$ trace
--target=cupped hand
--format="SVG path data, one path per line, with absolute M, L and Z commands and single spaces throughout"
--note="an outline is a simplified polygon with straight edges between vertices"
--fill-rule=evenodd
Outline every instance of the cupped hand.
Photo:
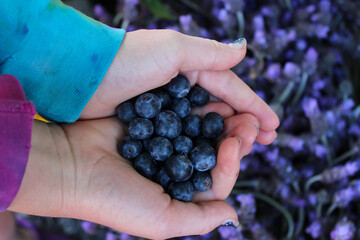
M 26 172 L 20 189 L 9 210 L 35 215 L 59 217 L 68 217 L 86 220 L 98 223 L 126 233 L 151 239 L 162 239 L 178 236 L 204 234 L 230 220 L 236 224 L 237 214 L 233 208 L 223 201 L 229 194 L 236 180 L 239 169 L 240 159 L 249 152 L 258 132 L 258 120 L 251 114 L 233 115 L 231 108 L 221 106 L 225 103 L 213 103 L 204 108 L 197 110 L 199 114 L 204 114 L 210 110 L 216 110 L 225 117 L 225 129 L 222 142 L 218 152 L 218 163 L 212 171 L 213 185 L 209 191 L 202 193 L 196 193 L 192 202 L 186 203 L 170 199 L 161 186 L 143 177 L 136 172 L 129 161 L 121 157 L 117 152 L 117 144 L 126 134 L 126 126 L 122 125 L 116 118 L 109 118 L 81 121 L 67 125 L 47 124 L 35 121 L 32 139 L 32 147 Z
M 96 118 L 114 115 L 116 106 L 122 102 L 149 90 L 164 85 L 179 73 L 187 76 L 192 85 L 198 84 L 239 113 L 250 113 L 259 119 L 259 135 L 261 139 L 265 135 L 274 135 L 279 123 L 279 119 L 266 103 L 251 90 L 240 78 L 229 69 L 239 63 L 244 57 L 246 53 L 246 48 L 233 47 L 235 44 L 225 44 L 212 40 L 189 36 L 170 30 L 141 30 L 127 33 L 125 38 L 103 80 L 81 114 L 82 119 Z

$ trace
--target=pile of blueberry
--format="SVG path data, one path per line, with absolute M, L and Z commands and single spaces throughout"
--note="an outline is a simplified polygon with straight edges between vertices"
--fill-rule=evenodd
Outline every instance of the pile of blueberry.
M 202 192 L 207 190 L 211 187 L 212 181 L 209 171 L 216 166 L 216 139 L 222 133 L 224 126 L 224 120 L 220 115 L 214 112 L 207 113 L 202 119 L 197 115 L 191 113 L 192 106 L 200 107 L 206 105 L 209 101 L 209 93 L 198 85 L 191 88 L 190 83 L 186 77 L 178 75 L 166 85 L 138 96 L 119 105 L 117 109 L 119 119 L 128 125 L 129 136 L 122 139 L 117 147 L 121 156 L 132 161 L 134 168 L 143 176 L 161 185 L 171 197 L 185 202 L 192 200 L 195 190 Z

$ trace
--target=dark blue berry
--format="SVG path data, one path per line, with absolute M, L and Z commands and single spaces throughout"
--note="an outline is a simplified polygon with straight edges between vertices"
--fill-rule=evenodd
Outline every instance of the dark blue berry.
M 154 181 L 161 185 L 164 188 L 166 188 L 169 184 L 171 180 L 169 176 L 168 176 L 164 167 L 160 168 L 155 174 L 154 177 Z
M 134 102 L 129 100 L 120 104 L 117 108 L 117 113 L 118 117 L 121 121 L 125 123 L 129 123 L 132 119 L 136 118 L 137 116 L 135 109 Z
M 196 190 L 202 192 L 209 190 L 212 184 L 212 180 L 210 174 L 207 172 L 195 172 L 193 175 L 191 180 L 195 189 Z
M 163 109 L 169 106 L 170 106 L 171 100 L 171 98 L 167 91 L 162 87 L 152 90 L 151 92 L 157 96 L 158 96 L 161 102 L 161 108 Z
M 181 201 L 188 202 L 193 198 L 194 192 L 194 188 L 191 182 L 192 181 L 186 181 L 184 182 L 173 182 L 169 184 L 168 191 L 169 195 L 173 198 Z
M 182 128 L 181 120 L 180 119 L 174 112 L 169 110 L 165 110 L 165 111 L 160 112 L 158 116 L 156 116 L 155 121 L 155 131 L 157 135 L 165 137 L 171 139 L 175 138 L 180 135 Z
M 192 140 L 188 137 L 183 135 L 181 135 L 179 136 L 173 140 L 173 145 L 176 153 L 181 153 L 189 154 L 193 146 Z
M 214 148 L 206 144 L 201 144 L 192 149 L 190 153 L 189 157 L 193 164 L 195 169 L 202 172 L 207 171 L 213 168 L 216 164 L 216 157 Z
M 137 114 L 142 117 L 147 118 L 152 118 L 154 117 L 160 112 L 161 108 L 161 101 L 159 97 L 154 94 L 150 93 L 144 93 L 138 97 L 135 103 L 135 109 Z
M 206 144 L 209 145 L 214 148 L 216 147 L 216 142 L 212 139 L 207 138 L 203 136 L 199 136 L 195 138 L 194 145 L 197 146 L 202 144 Z
M 165 166 L 166 172 L 171 179 L 176 182 L 185 181 L 190 178 L 193 172 L 193 168 L 194 168 L 192 163 L 186 156 L 182 154 L 177 154 L 179 155 L 173 155 L 168 158 L 165 163 Z
M 150 137 L 153 133 L 154 129 L 153 123 L 148 119 L 144 118 L 136 118 L 132 120 L 129 125 L 129 134 L 132 138 L 137 139 L 146 139 Z
M 210 112 L 206 114 L 202 120 L 202 133 L 205 137 L 213 139 L 217 138 L 222 132 L 224 128 L 224 121 L 222 117 L 217 113 L 213 112 Z
M 193 106 L 202 106 L 206 105 L 209 101 L 210 95 L 209 97 L 209 93 L 206 90 L 201 87 L 197 85 L 195 85 L 190 91 L 187 97 Z
M 145 151 L 149 151 L 149 144 L 152 139 L 150 138 L 146 138 L 148 139 L 144 139 L 140 142 L 142 142 L 143 150 Z
M 166 160 L 173 152 L 173 146 L 172 144 L 167 138 L 163 137 L 156 137 L 152 139 L 149 144 L 149 150 L 150 154 L 155 160 L 162 161 Z
M 181 118 L 183 118 L 190 114 L 191 109 L 191 105 L 188 99 L 184 98 L 180 98 L 178 99 L 173 99 L 173 101 L 171 103 L 171 110 L 172 110 Z
M 187 136 L 192 137 L 196 137 L 200 135 L 201 131 L 201 120 L 199 116 L 194 114 L 189 114 L 188 116 L 183 119 L 183 131 Z
M 175 98 L 182 98 L 186 96 L 189 92 L 191 87 L 190 84 L 189 80 L 185 77 L 181 75 L 178 75 L 170 81 L 167 85 L 167 90 L 170 95 Z
M 121 140 L 118 146 L 118 151 L 121 156 L 127 159 L 131 159 L 137 157 L 140 153 L 142 149 L 142 145 L 140 140 L 134 139 L 129 136 L 127 136 Z
M 143 153 L 142 153 L 137 157 L 134 160 L 133 164 L 135 169 L 143 176 L 150 179 L 153 177 L 157 170 L 157 168 L 155 162 L 149 153 L 145 152 Z

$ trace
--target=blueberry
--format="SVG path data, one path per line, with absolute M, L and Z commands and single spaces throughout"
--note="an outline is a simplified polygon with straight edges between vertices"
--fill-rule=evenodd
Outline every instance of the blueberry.
M 171 179 L 176 182 L 185 181 L 190 178 L 193 172 L 193 168 L 194 168 L 192 163 L 186 156 L 182 154 L 177 154 L 179 155 L 173 155 L 168 158 L 165 163 L 165 166 L 166 172 Z
M 161 101 L 159 97 L 154 94 L 150 93 L 144 93 L 138 97 L 135 103 L 135 109 L 137 114 L 142 117 L 147 118 L 152 118 L 154 117 L 160 112 L 161 108 Z
M 121 140 L 118 146 L 118 151 L 121 156 L 127 159 L 131 159 L 137 157 L 140 153 L 142 149 L 142 145 L 140 140 L 134 139 L 129 136 L 127 136 Z
M 153 177 L 157 170 L 157 168 L 155 162 L 149 153 L 145 152 L 143 153 L 142 153 L 134 159 L 133 165 L 136 170 L 143 176 L 150 179 Z
M 194 194 L 194 188 L 191 182 L 192 181 L 187 181 L 183 182 L 173 182 L 169 185 L 168 190 L 169 195 L 173 198 L 182 201 L 187 202 L 191 201 L 192 198 Z
M 173 140 L 173 145 L 176 153 L 181 153 L 189 154 L 193 146 L 192 140 L 188 137 L 183 135 L 181 135 L 179 136 Z
M 142 142 L 142 146 L 144 151 L 149 151 L 149 144 L 152 139 L 150 138 L 146 138 L 148 139 L 144 139 L 140 142 Z
M 153 133 L 154 129 L 153 123 L 148 119 L 144 118 L 136 118 L 132 120 L 129 125 L 129 134 L 132 138 L 137 139 L 146 139 L 150 137 Z
M 162 161 L 166 160 L 173 152 L 173 146 L 172 144 L 167 138 L 163 137 L 156 137 L 152 139 L 149 144 L 149 150 L 150 154 L 155 160 Z
M 197 85 L 193 86 L 195 87 L 192 87 L 187 97 L 193 106 L 202 106 L 206 105 L 209 101 L 210 95 L 209 97 L 209 93 L 206 90 L 201 87 Z
M 163 109 L 169 106 L 171 101 L 171 98 L 167 91 L 162 87 L 158 88 L 157 88 L 151 91 L 154 94 L 159 97 L 159 98 L 161 102 L 161 108 L 163 108 Z
M 160 168 L 155 174 L 154 177 L 154 181 L 161 185 L 164 188 L 166 188 L 169 184 L 171 180 L 169 176 L 168 176 L 164 167 Z
M 117 108 L 117 113 L 118 117 L 121 121 L 125 123 L 129 123 L 132 119 L 136 118 L 137 116 L 135 109 L 134 102 L 129 100 L 120 104 Z
M 178 75 L 169 82 L 166 87 L 167 87 L 167 90 L 170 95 L 175 98 L 182 98 L 186 96 L 189 92 L 191 87 L 190 84 L 189 80 L 185 77 L 181 75 Z
M 202 172 L 207 171 L 213 168 L 216 164 L 216 157 L 214 148 L 213 148 L 209 145 L 205 144 L 201 144 L 192 149 L 190 153 L 189 157 L 193 164 L 195 169 Z
M 220 135 L 224 128 L 224 121 L 222 117 L 217 113 L 213 112 L 210 112 L 206 114 L 202 120 L 202 133 L 205 137 L 214 139 L 218 137 Z
M 187 136 L 191 137 L 195 137 L 200 135 L 201 131 L 201 121 L 200 117 L 194 114 L 191 114 L 189 115 L 183 119 L 183 131 Z
M 212 180 L 210 174 L 207 172 L 195 172 L 192 177 L 191 180 L 196 191 L 203 192 L 209 190 L 212 184 Z
M 181 118 L 183 118 L 190 114 L 191 109 L 191 105 L 188 99 L 184 98 L 179 98 L 177 99 L 173 99 L 173 101 L 171 103 L 171 110 L 172 110 Z
M 207 138 L 203 136 L 199 136 L 195 138 L 194 145 L 197 146 L 202 144 L 206 144 L 209 145 L 214 148 L 216 147 L 216 142 L 212 139 Z
M 180 119 L 174 112 L 169 110 L 165 110 L 165 111 L 160 112 L 158 116 L 156 116 L 155 121 L 155 131 L 157 135 L 165 137 L 171 139 L 175 138 L 180 135 L 182 128 L 181 120 Z

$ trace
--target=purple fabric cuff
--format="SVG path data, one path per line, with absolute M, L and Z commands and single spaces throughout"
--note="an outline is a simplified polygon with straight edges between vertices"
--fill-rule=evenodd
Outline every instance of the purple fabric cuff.
M 14 77 L 10 75 L 0 75 L 0 213 L 8 208 L 15 197 L 20 187 L 25 171 L 31 146 L 31 137 L 33 118 L 35 114 L 35 108 L 31 102 L 27 102 L 21 86 L 18 80 Z

